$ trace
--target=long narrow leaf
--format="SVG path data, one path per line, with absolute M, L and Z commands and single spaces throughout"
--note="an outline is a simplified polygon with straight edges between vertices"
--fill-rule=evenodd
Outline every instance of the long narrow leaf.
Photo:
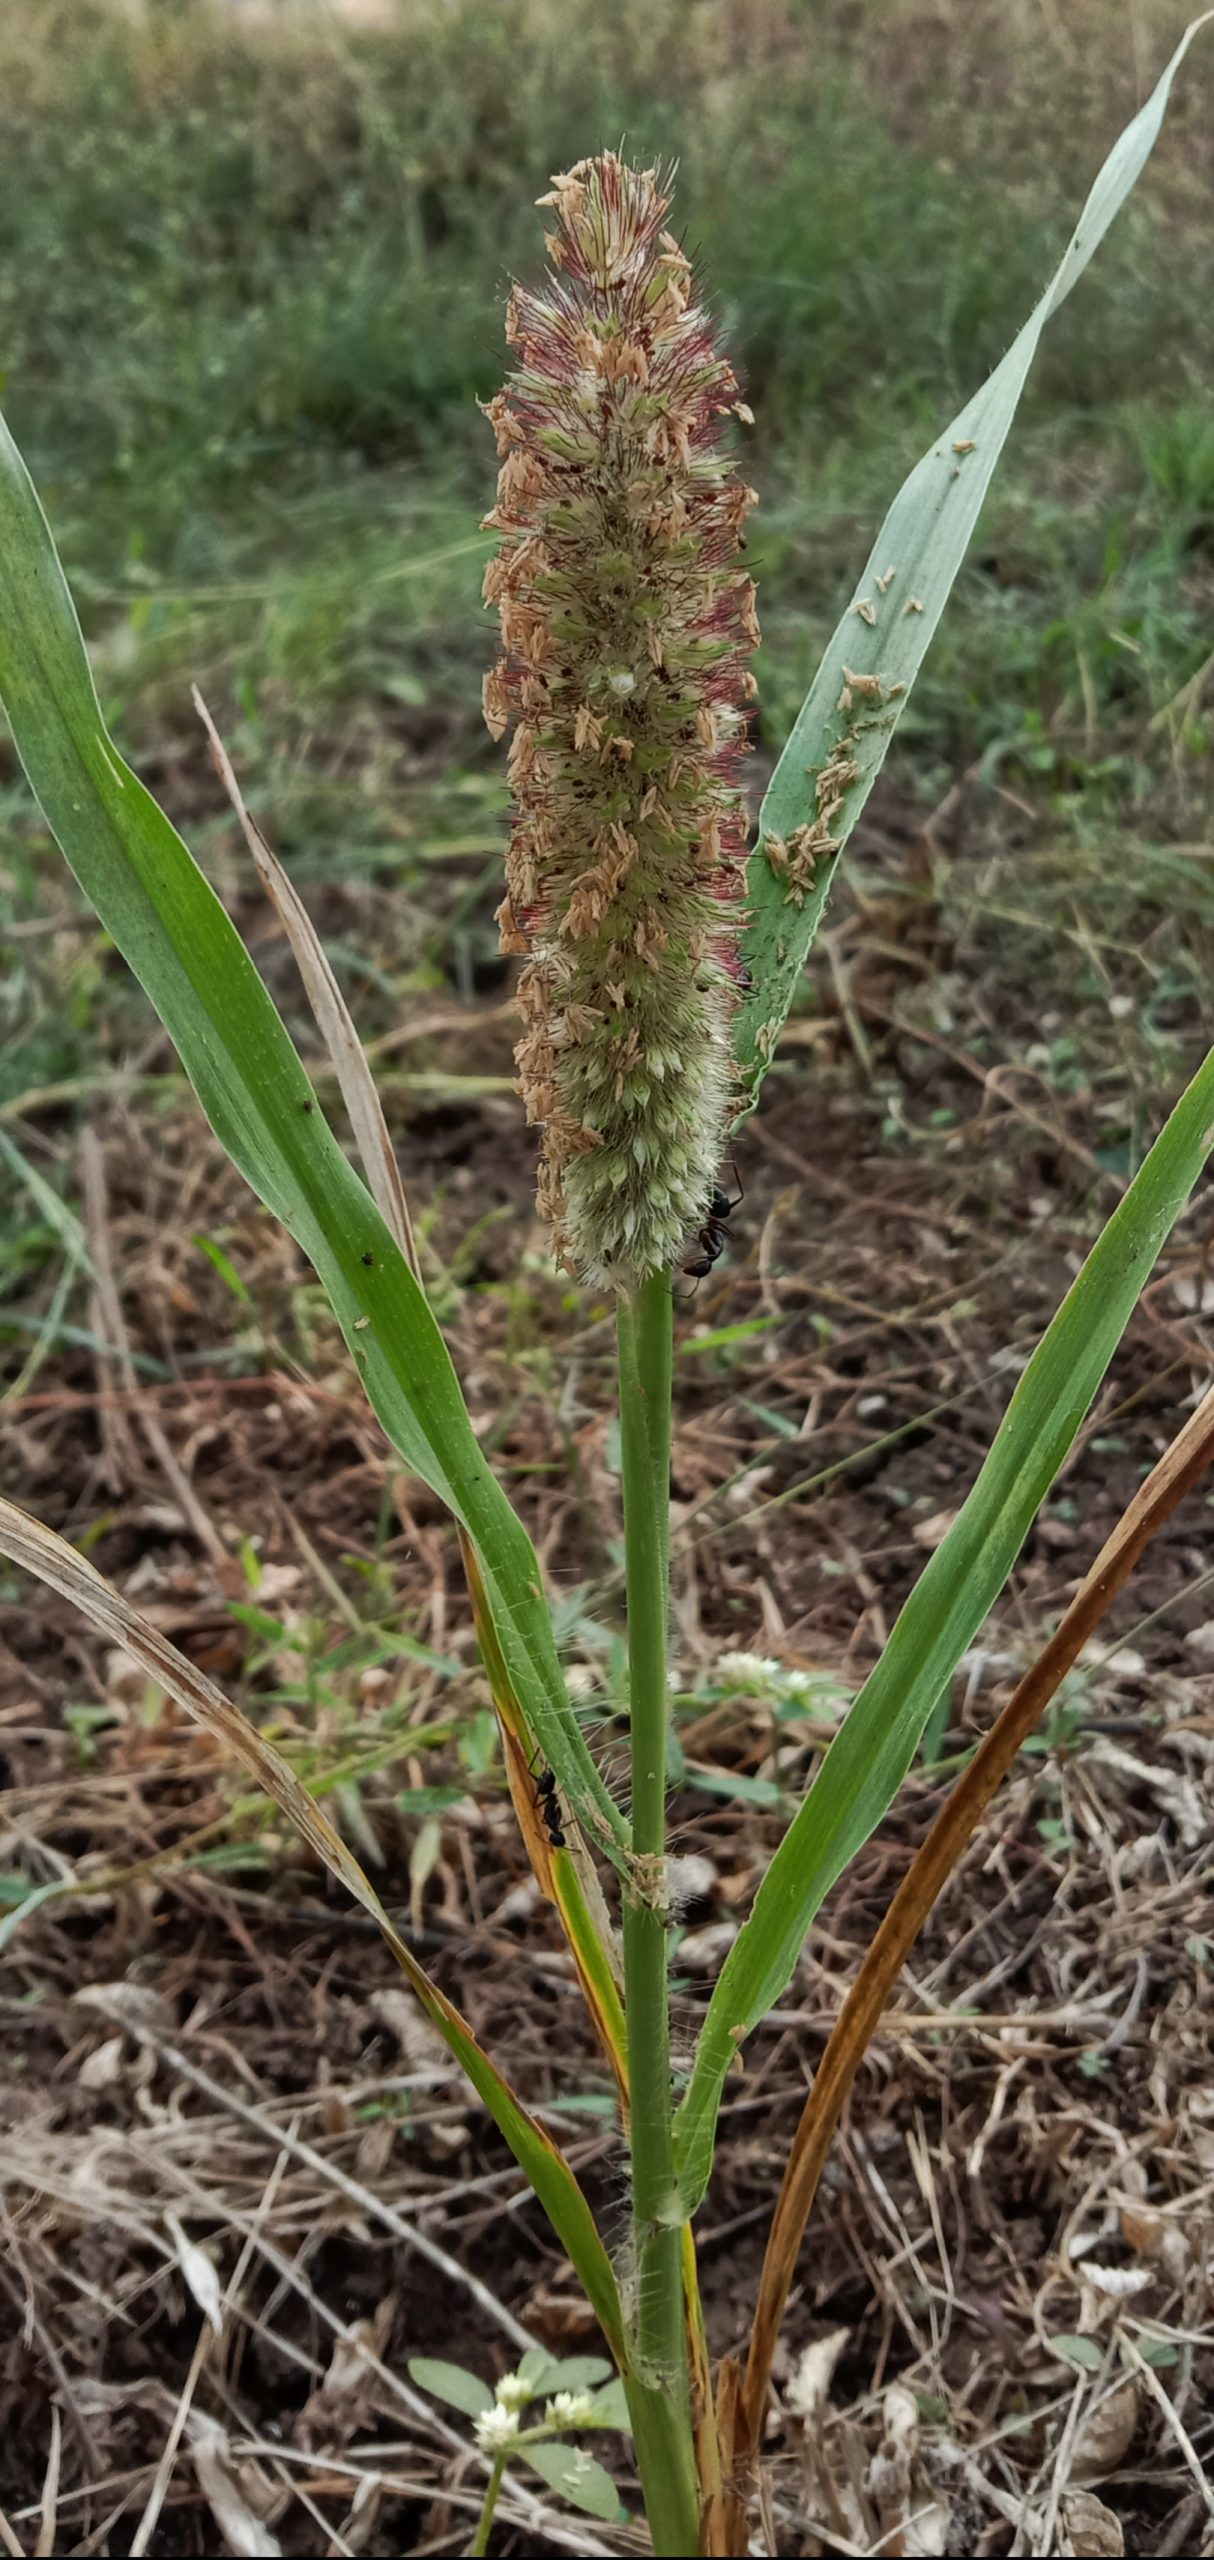
M 382 1104 L 357 1029 L 333 969 L 302 898 L 247 807 L 229 757 L 197 685 L 192 690 L 194 704 L 207 736 L 213 763 L 231 802 L 259 879 L 282 924 L 337 1079 L 368 1188 L 418 1284 L 421 1272 L 405 1191 Z
M 736 1037 L 743 1078 L 742 1117 L 753 1108 L 820 920 L 843 846 L 865 804 L 960 568 L 1046 323 L 1075 285 L 1143 169 L 1160 131 L 1173 79 L 1197 32 L 1214 17 L 1210 10 L 1190 24 L 1147 102 L 1123 132 L 1096 178 L 1073 236 L 1048 288 L 993 374 L 944 430 L 904 483 L 880 530 L 856 591 L 830 643 L 768 788 L 760 816 L 759 839 L 748 869 L 749 925 L 744 954 L 753 984 L 738 1010 Z
M 235 771 L 197 687 L 193 698 L 209 740 L 213 761 L 235 811 L 261 881 L 284 926 L 318 1026 L 334 1066 L 368 1186 L 415 1279 L 422 1275 L 403 1185 L 383 1105 L 353 1019 L 307 909 L 246 806 Z M 584 1885 L 574 1863 L 580 1837 L 575 1830 L 571 1853 L 557 1861 L 540 1814 L 531 1765 L 537 1740 L 504 1672 L 479 1564 L 465 1532 L 460 1546 L 483 1659 L 501 1726 L 508 1780 L 527 1851 L 541 1887 L 560 1914 L 591 2015 L 614 2073 L 626 2113 L 626 2024 L 611 1967 L 611 1926 L 593 1865 L 587 1857 Z
M 213 1128 L 239 1170 L 297 1240 L 318 1272 L 356 1362 L 368 1397 L 394 1446 L 463 1524 L 479 1555 L 497 1640 L 527 1717 L 576 1812 L 599 1845 L 616 1853 L 626 1827 L 590 1757 L 566 1698 L 535 1551 L 479 1448 L 442 1335 L 394 1237 L 325 1123 L 300 1058 L 237 932 L 177 833 L 114 747 L 105 730 L 74 609 L 46 520 L 21 457 L 0 419 L 0 692 L 19 755 L 49 824 L 88 898 L 160 1013 Z
M 1036 1513 L 1078 1432 L 1125 1328 L 1137 1298 L 1214 1145 L 1214 1050 L 1182 1097 L 1094 1247 L 1023 1373 L 977 1482 L 901 1612 L 880 1660 L 861 1689 L 758 1888 L 752 1910 L 729 1953 L 711 1998 L 677 2127 L 676 2154 L 682 2202 L 690 2213 L 705 2193 L 724 2078 L 741 2042 L 782 1994 L 791 1978 L 804 1938 L 827 1891 L 893 1802 L 933 1707 L 1005 1581 Z
M 1053 1635 L 1019 1683 L 950 1793 L 904 1876 L 868 1948 L 836 2021 L 792 2142 L 766 2249 L 749 2346 L 746 2379 L 726 2460 L 731 2472 L 753 2455 L 766 2404 L 775 2347 L 806 2225 L 835 2128 L 894 1985 L 940 1894 L 1022 1747 L 1149 1545 L 1214 1460 L 1214 1393 L 1211 1388 L 1133 1497 L 1088 1572 Z
M 297 1828 L 317 1856 L 375 1922 L 406 1979 L 499 2128 L 571 2258 L 618 2361 L 624 2357 L 622 2317 L 617 2285 L 585 2198 L 562 2153 L 524 2107 L 479 2044 L 463 2016 L 430 1979 L 399 1934 L 364 1871 L 291 1768 L 225 1695 L 70 1544 L 0 1495 L 0 1553 L 62 1593 L 112 1641 L 125 1649 L 224 1749 L 236 1757 Z

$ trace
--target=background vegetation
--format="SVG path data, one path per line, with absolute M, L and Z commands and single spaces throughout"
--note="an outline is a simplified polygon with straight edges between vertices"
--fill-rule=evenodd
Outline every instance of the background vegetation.
M 585 1700 L 607 1718 L 618 1678 L 618 1458 L 606 1312 L 553 1275 L 530 1214 L 531 1148 L 510 1089 L 509 976 L 493 930 L 506 817 L 502 760 L 480 722 L 490 632 L 479 599 L 506 283 L 538 264 L 534 209 L 550 173 L 605 140 L 676 158 L 688 244 L 704 262 L 755 412 L 752 522 L 764 640 L 755 772 L 766 774 L 894 487 L 996 358 L 1041 290 L 1095 166 L 1176 40 L 1184 13 L 1164 0 L 389 0 L 360 11 L 65 0 L 0 15 L 0 368 L 13 431 L 42 490 L 121 742 L 232 905 L 310 1055 L 316 1050 L 189 704 L 206 695 L 260 818 L 302 886 L 376 1050 L 437 1303 L 487 1442 L 536 1531 Z M 1199 47 L 1152 164 L 1091 273 L 1048 332 L 970 560 L 847 863 L 796 1022 L 742 1148 L 731 1254 L 682 1321 L 675 1481 L 680 1845 L 690 1857 L 679 1994 L 695 2001 L 767 1854 L 764 1818 L 802 1790 L 843 1691 L 853 1685 L 970 1478 L 1010 1376 L 1208 1038 L 1214 960 L 1214 175 L 1209 63 Z M 546 2004 L 556 1998 L 544 1921 L 498 1894 L 507 1830 L 491 1723 L 433 1506 L 385 1459 L 308 1272 L 207 1147 L 167 1044 L 86 912 L 7 749 L 0 749 L 0 1478 L 159 1614 L 270 1725 L 490 2032 L 510 2028 L 507 2065 L 608 2152 L 609 2098 Z M 851 2334 L 836 2369 L 869 2453 L 881 2440 L 881 2381 L 907 2375 L 920 2424 L 946 2426 L 992 2491 L 969 2524 L 1004 2546 L 1065 2430 L 1077 2380 L 1124 2387 L 1101 2305 L 1065 2270 L 1069 2224 L 1142 2162 L 1169 2245 L 1188 2228 L 1207 2132 L 1198 1677 L 1214 1658 L 1206 1556 L 1181 1529 L 1122 1615 L 1123 1652 L 1073 1682 L 924 1952 L 921 2018 L 881 2051 L 800 2309 Z M 221 2117 L 227 2042 L 152 2161 L 103 2044 L 79 2066 L 82 1976 L 103 1987 L 141 1964 L 230 2034 L 270 2124 L 298 2120 L 386 2201 L 442 2191 L 456 2252 L 546 2320 L 542 2243 L 498 2214 L 500 2155 L 428 2082 L 371 1955 L 322 1907 L 316 1880 L 116 1659 L 0 1575 L 12 1795 L 4 1893 L 65 1895 L 22 1921 L 13 2006 L 39 2156 L 6 2149 L 0 2167 L 39 2196 L 69 2191 L 100 2111 L 133 2193 L 181 2214 L 210 2108 L 210 2205 L 189 2204 L 225 2265 L 248 2206 L 248 2134 Z M 845 1971 L 951 1766 L 987 1719 L 1210 1363 L 1209 1213 L 1198 1201 L 1091 1428 L 933 1736 L 893 1838 L 874 1845 L 816 1937 L 798 1982 L 800 2038 L 743 2094 L 717 2222 L 705 2229 L 713 2343 L 732 2344 L 745 2252 L 771 2176 L 757 2128 L 793 2121 Z M 326 2304 L 389 2300 L 382 2232 L 309 2259 L 311 2298 L 248 2358 L 241 2421 L 277 2442 L 319 2388 Z M 1208 2451 L 1212 2379 L 1194 2368 L 1200 2270 L 1152 2254 L 1137 2343 Z M 186 2364 L 180 2277 L 118 2200 L 96 2206 L 95 2289 L 147 2286 L 142 2367 Z M 1193 2484 L 1154 2402 L 1118 2488 L 1133 2549 L 1184 2548 Z M 77 2340 L 73 2224 L 48 2215 L 39 2314 L 71 2368 L 110 2370 L 125 2309 Z M 43 2491 L 52 2368 L 15 2380 L 0 2500 L 21 2519 Z M 441 2287 L 383 2316 L 384 2363 L 453 2346 L 485 2360 L 478 2314 L 461 2326 Z M 878 2157 L 907 2264 L 877 2304 L 864 2245 L 865 2159 Z M 163 2412 L 107 2416 L 103 2455 L 144 2486 Z M 318 2227 L 332 2200 L 314 2156 L 273 2209 L 283 2247 Z M 1044 2020 L 1013 2105 L 998 2003 Z M 891 2520 L 858 2502 L 839 2532 L 879 2538 Z
M 234 42 L 229 13 L 193 1 L 128 20 L 78 0 L 7 16 L 0 32 L 0 340 L 10 421 L 44 493 L 123 738 L 188 805 L 204 765 L 187 698 L 194 677 L 222 718 L 247 786 L 302 878 L 390 888 L 376 960 L 387 1021 L 426 983 L 474 984 L 484 963 L 504 786 L 475 710 L 488 641 L 478 602 L 490 441 L 475 408 L 500 379 L 503 287 L 536 258 L 535 196 L 549 172 L 605 133 L 680 161 L 680 215 L 712 282 L 756 410 L 754 563 L 765 607 L 761 745 L 777 747 L 881 506 L 930 433 L 998 356 L 1041 285 L 1099 153 L 1173 27 L 1169 9 L 881 8 L 695 0 L 605 12 L 582 0 L 408 4 L 377 34 L 329 13 L 290 12 Z M 1208 124 L 1196 69 L 1175 108 L 1155 166 L 1093 274 L 1053 327 L 960 593 L 897 747 L 886 789 L 929 809 L 963 770 L 1016 796 L 1124 890 L 1124 845 L 1162 902 L 1208 928 L 1207 873 L 1166 860 L 1208 771 L 1203 668 L 1210 631 L 1214 494 Z M 87 946 L 61 986 L 29 933 L 5 945 L 3 1098 L 79 1070 L 79 1034 L 112 992 Z M 41 914 L 40 855 L 25 793 L 11 778 L 4 813 L 5 916 L 28 927 Z M 194 837 L 205 858 L 230 829 L 217 811 Z

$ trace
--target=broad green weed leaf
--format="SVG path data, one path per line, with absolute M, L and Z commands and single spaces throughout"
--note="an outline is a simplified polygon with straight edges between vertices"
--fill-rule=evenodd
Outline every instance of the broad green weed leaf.
M 1097 2340 L 1081 2333 L 1057 2333 L 1047 2339 L 1046 2343 L 1050 2351 L 1074 2368 L 1098 2373 L 1104 2363 L 1104 2352 Z
M 605 2469 L 592 2455 L 573 2445 L 551 2441 L 518 2446 L 519 2458 L 538 2473 L 573 2506 L 605 2522 L 615 2522 L 622 2514 L 619 2489 Z
M 551 2356 L 541 2349 L 527 2351 L 520 2361 L 518 2372 L 536 2395 L 551 2395 L 559 2391 L 577 2393 L 607 2381 L 611 2373 L 610 2364 L 600 2357 L 583 2356 L 564 2359 Z
M 482 2379 L 461 2366 L 441 2359 L 408 2358 L 406 2366 L 409 2376 L 418 2386 L 446 2404 L 471 2417 L 478 2416 L 493 2406 L 494 2395 Z
M 880 530 L 852 600 L 831 640 L 773 776 L 760 813 L 759 840 L 748 867 L 747 900 L 751 918 L 743 949 L 753 984 L 738 1010 L 736 1036 L 744 1090 L 740 1117 L 753 1110 L 821 917 L 844 845 L 871 790 L 961 565 L 1047 321 L 1078 281 L 1145 165 L 1160 131 L 1174 75 L 1213 10 L 1191 22 L 1148 100 L 1117 141 L 1096 178 L 1064 257 L 1040 301 L 992 376 L 943 431 L 903 485 Z M 801 829 L 811 831 L 807 843 L 794 842 Z
M 587 2426 L 606 2428 L 628 2432 L 631 2424 L 624 2383 L 616 2376 L 593 2395 L 590 2411 L 583 2423 Z

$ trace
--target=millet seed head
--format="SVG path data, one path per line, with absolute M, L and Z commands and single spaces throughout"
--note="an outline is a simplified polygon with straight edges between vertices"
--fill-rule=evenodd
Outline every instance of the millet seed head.
M 485 680 L 485 719 L 497 739 L 514 723 L 508 759 L 514 814 L 500 924 L 504 950 L 523 956 L 517 1065 L 529 1120 L 544 1129 L 538 1200 L 566 1266 L 621 1288 L 676 1262 L 711 1193 L 731 1106 L 746 821 L 737 783 L 753 681 L 746 662 L 758 639 L 753 583 L 739 564 L 743 522 L 754 500 L 725 449 L 725 420 L 746 409 L 693 291 L 688 259 L 666 228 L 670 182 L 606 153 L 553 180 L 549 281 L 511 294 L 506 327 L 518 365 L 488 409 L 501 459 L 496 507 L 486 521 L 503 536 L 483 590 L 500 615 L 502 656 Z

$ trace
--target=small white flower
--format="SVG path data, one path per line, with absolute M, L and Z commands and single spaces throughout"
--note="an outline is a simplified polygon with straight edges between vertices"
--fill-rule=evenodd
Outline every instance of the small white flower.
M 575 2426 L 584 2422 L 591 2409 L 591 2395 L 585 2391 L 575 2393 L 564 2391 L 556 2393 L 547 2405 L 546 2419 L 549 2424 L 564 2426 Z
M 530 2387 L 519 2372 L 511 2372 L 501 2377 L 495 2387 L 495 2396 L 499 2404 L 506 2409 L 522 2409 L 531 2396 Z
M 850 1701 L 848 1692 L 826 1674 L 797 1669 L 786 1671 L 781 1683 L 782 1694 L 786 1703 L 822 1717 L 838 1716 Z
M 782 1666 L 774 1659 L 743 1651 L 723 1653 L 718 1659 L 715 1670 L 715 1685 L 752 1694 L 757 1690 L 767 1690 L 781 1675 Z
M 500 2451 L 519 2433 L 519 2411 L 506 2408 L 498 2401 L 488 2409 L 479 2413 L 474 2420 L 474 2434 L 478 2443 L 483 2450 L 494 2452 Z

